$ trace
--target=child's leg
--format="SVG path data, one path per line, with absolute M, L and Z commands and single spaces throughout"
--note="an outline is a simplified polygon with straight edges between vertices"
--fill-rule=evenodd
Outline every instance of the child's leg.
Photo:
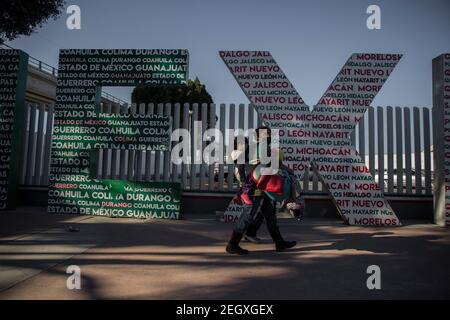
M 235 225 L 234 229 L 237 233 L 241 233 L 243 234 L 247 231 L 248 227 L 252 224 L 255 216 L 258 212 L 260 208 L 262 202 L 262 198 L 261 197 L 257 197 L 256 199 L 255 197 L 254 205 L 250 206 L 244 206 L 244 209 L 239 219 Z
M 257 232 L 260 228 L 264 220 L 264 217 L 261 212 L 255 212 L 257 213 L 253 216 L 253 220 L 248 227 L 246 232 L 246 236 L 255 237 L 256 237 L 257 233 Z

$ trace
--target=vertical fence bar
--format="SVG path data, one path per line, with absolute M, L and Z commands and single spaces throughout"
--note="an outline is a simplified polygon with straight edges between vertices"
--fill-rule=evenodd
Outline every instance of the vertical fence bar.
M 47 186 L 49 182 L 49 174 L 51 154 L 52 142 L 52 136 L 54 116 L 54 106 L 53 104 L 48 106 L 47 118 L 45 131 L 46 133 L 45 139 L 44 154 L 43 173 L 41 183 L 42 184 Z
M 111 178 L 112 174 L 112 168 L 113 162 L 112 164 L 113 154 L 113 149 L 111 148 L 110 147 L 107 151 L 107 173 L 106 178 L 109 179 Z M 110 106 L 108 112 L 110 114 L 112 114 L 114 109 L 114 104 L 110 104 Z
M 360 156 L 365 163 L 366 166 L 368 166 L 368 163 L 366 162 L 365 155 L 365 116 L 366 118 L 365 114 L 360 120 L 358 124 L 358 151 L 360 155 Z
M 384 121 L 383 108 L 381 107 L 377 107 L 377 124 L 378 130 L 377 134 L 378 146 L 378 184 L 381 191 L 384 192 Z
M 374 109 L 373 107 L 369 107 L 368 120 L 368 126 L 369 130 L 368 134 L 369 154 L 369 170 L 372 176 L 375 176 L 375 140 L 374 119 Z
M 153 167 L 154 163 L 152 161 L 152 151 L 148 150 L 145 153 L 145 178 L 144 176 L 145 181 L 151 181 L 152 179 L 152 172 L 154 168 Z M 154 113 L 154 109 L 155 107 L 153 103 L 149 103 L 147 106 L 147 115 L 153 115 Z
M 399 107 L 395 107 L 396 121 L 396 178 L 397 194 L 404 194 L 403 185 L 403 178 L 404 174 L 403 163 L 403 130 L 402 109 Z
M 404 127 L 405 137 L 404 141 L 405 149 L 405 177 L 406 193 L 411 195 L 412 191 L 412 179 L 411 156 L 411 147 L 412 143 L 411 136 L 411 125 L 410 108 L 404 108 Z
M 170 181 L 169 177 L 170 173 L 171 163 L 170 154 L 170 150 L 169 150 L 162 152 L 163 175 L 163 181 Z M 172 113 L 172 104 L 170 103 L 166 103 L 164 110 L 164 115 L 170 117 Z
M 198 109 L 199 107 L 197 103 L 194 103 L 192 106 L 191 128 L 190 133 L 191 131 L 191 157 L 190 178 L 190 189 L 191 191 L 195 189 L 196 187 L 197 166 L 196 162 L 197 154 L 196 145 L 197 147 L 196 139 L 199 139 L 194 134 L 195 123 L 198 119 Z
M 255 129 L 255 121 L 254 116 L 255 118 L 255 112 L 254 107 L 250 104 L 247 105 L 248 110 L 248 114 L 247 125 L 248 129 Z M 249 151 L 249 161 L 250 161 L 252 156 Z M 249 135 L 248 140 L 249 138 L 249 143 L 251 142 L 250 139 L 251 138 Z
M 413 130 L 414 134 L 414 156 L 415 184 L 414 182 L 415 188 L 415 194 L 422 194 L 422 175 L 421 152 L 421 137 L 420 116 L 420 112 L 419 108 L 415 107 L 413 109 L 413 120 L 414 126 Z
M 26 184 L 30 185 L 33 183 L 34 169 L 35 160 L 36 146 L 36 136 L 35 132 L 36 126 L 36 120 L 37 106 L 32 104 L 30 111 L 30 124 L 29 128 L 30 128 L 28 136 L 28 148 L 27 161 L 26 180 Z
M 180 128 L 180 104 L 175 102 L 174 107 L 173 117 L 172 124 L 172 130 L 176 130 Z M 176 182 L 180 181 L 179 172 L 179 165 L 172 163 L 172 182 Z M 175 142 L 171 142 L 172 146 L 172 150 L 174 146 L 174 145 L 178 143 L 180 141 L 173 141 Z M 181 166 L 183 165 L 182 163 Z
M 183 120 L 182 127 L 185 129 L 189 129 L 189 118 L 190 106 L 188 103 L 184 103 L 183 108 Z M 188 185 L 188 168 L 189 164 L 185 163 L 183 163 L 181 167 L 181 171 L 182 171 L 181 177 L 182 185 L 183 189 L 186 189 Z M 189 159 L 190 163 L 192 160 L 191 149 L 190 147 L 189 155 Z
M 126 172 L 128 157 L 128 150 L 124 149 L 121 149 L 120 152 L 120 169 L 119 174 L 120 180 L 126 180 Z M 128 106 L 121 106 L 120 114 L 127 114 L 129 113 L 129 109 Z
M 310 191 L 310 185 L 309 180 L 310 180 L 309 176 L 310 174 L 310 170 L 309 166 L 307 166 L 304 173 L 303 182 L 302 181 L 303 185 L 302 188 L 304 192 L 306 192 Z
M 95 172 L 91 174 L 97 179 L 101 179 L 102 178 L 103 158 L 103 149 L 98 148 L 98 149 L 91 150 L 90 155 L 89 153 L 90 160 L 89 158 L 90 163 L 94 157 L 96 158 L 95 165 L 96 163 L 96 167 L 90 165 L 88 170 L 95 170 Z M 105 103 L 101 102 L 100 105 L 100 113 L 104 113 L 106 107 Z
M 155 160 L 154 164 L 155 168 L 154 180 L 156 181 L 160 181 L 161 179 L 161 161 L 163 157 L 162 152 L 160 151 L 156 151 L 155 154 Z M 164 104 L 160 103 L 157 106 L 157 114 L 159 115 L 163 115 L 164 111 Z
M 201 139 L 201 152 L 200 150 L 201 155 L 200 174 L 200 190 L 205 190 L 206 188 L 206 181 L 205 177 L 206 173 L 206 163 L 204 162 L 203 155 L 203 151 L 205 148 L 206 144 L 202 137 Z M 203 135 L 206 129 L 207 124 L 208 104 L 202 102 L 201 107 L 201 113 L 202 131 L 201 133 L 203 138 Z
M 26 182 L 26 170 L 27 166 L 28 148 L 28 142 L 30 126 L 30 111 L 32 107 L 32 105 L 30 104 L 26 104 L 25 108 L 24 121 L 24 126 L 25 130 L 23 130 L 22 135 L 22 145 L 20 167 L 20 177 L 19 179 L 20 183 L 25 184 Z
M 136 180 L 136 150 L 128 150 L 128 161 L 127 180 Z M 135 103 L 131 104 L 130 113 L 134 115 L 138 113 L 137 110 L 137 105 L 138 104 Z
M 228 191 L 232 191 L 233 190 L 234 170 L 234 166 L 235 165 L 231 164 L 231 159 L 227 159 L 228 164 L 227 171 L 227 187 Z M 236 109 L 234 104 L 230 104 L 229 120 L 229 124 L 228 128 L 233 129 L 235 128 L 235 109 Z M 228 141 L 228 146 L 233 149 L 233 141 Z
M 39 113 L 37 133 L 37 145 L 36 156 L 35 171 L 35 175 L 33 183 L 35 185 L 39 185 L 41 180 L 42 174 L 42 162 L 44 147 L 43 138 L 44 140 L 44 132 L 45 110 L 45 105 L 40 103 L 39 108 Z
M 386 119 L 387 125 L 387 181 L 388 187 L 387 192 L 389 193 L 393 193 L 393 168 L 394 158 L 393 160 L 394 149 L 393 144 L 394 146 L 393 129 L 393 111 L 392 107 L 388 106 L 387 109 L 387 121 Z
M 422 117 L 423 122 L 424 142 L 424 147 L 423 151 L 424 155 L 424 170 L 425 190 L 425 194 L 429 195 L 432 194 L 432 188 L 431 179 L 432 175 L 431 168 L 431 146 L 430 148 L 431 143 L 430 139 L 431 135 L 430 124 L 430 113 L 428 108 L 422 108 L 423 115 L 423 119 Z
M 137 150 L 136 153 L 136 159 L 137 157 L 135 172 L 136 172 L 135 176 L 135 180 L 140 181 L 144 180 L 143 179 L 143 167 L 145 159 L 145 151 L 141 150 Z M 138 114 L 143 115 L 145 114 L 146 108 L 145 104 L 141 103 L 138 107 Z
M 91 166 L 90 164 L 89 170 L 95 169 L 96 171 L 97 172 L 93 173 L 94 177 L 98 179 L 104 178 L 103 177 L 102 173 L 103 169 L 104 153 L 104 149 L 93 149 L 90 154 L 90 158 L 95 157 L 96 157 L 96 167 Z M 105 113 L 106 105 L 103 101 L 100 105 L 100 113 Z
M 245 104 L 239 104 L 238 115 L 238 121 L 239 125 L 238 129 L 240 129 L 244 130 L 245 124 L 244 125 L 245 115 Z
M 111 152 L 111 173 L 109 178 L 113 179 L 117 179 L 118 178 L 119 170 L 118 166 L 120 162 L 120 149 L 112 149 Z M 112 105 L 111 113 L 114 114 L 120 114 L 120 105 L 116 104 Z
M 223 191 L 224 189 L 224 166 L 223 162 L 224 158 L 222 158 L 222 163 L 219 164 L 218 181 L 219 191 Z M 219 118 L 220 124 L 220 130 L 224 135 L 225 131 L 225 118 L 226 114 L 225 111 L 226 105 L 224 104 L 220 104 L 219 109 L 220 107 L 220 120 Z M 225 134 L 222 140 L 222 150 L 225 150 Z
M 238 134 L 245 134 L 244 129 L 245 131 L 245 122 L 244 124 L 245 118 L 245 113 L 246 105 L 244 104 L 239 104 L 238 110 L 236 110 L 236 111 L 238 118 L 238 129 L 243 130 L 238 132 L 240 133 Z M 234 180 L 234 175 L 235 167 L 233 167 L 233 182 Z M 239 187 L 239 184 L 238 185 Z
M 312 167 L 310 167 L 309 171 L 312 172 L 312 190 L 313 192 L 317 192 L 320 191 L 319 188 L 319 180 L 315 170 L 314 171 Z
M 254 129 L 254 120 L 255 112 L 253 106 L 250 104 L 247 105 L 248 111 L 248 116 L 247 121 L 248 125 L 248 129 Z
M 111 166 L 110 164 L 111 158 L 111 149 L 103 149 L 102 151 L 103 155 L 102 164 L 101 178 L 107 179 L 106 178 L 110 177 L 110 170 L 109 170 Z M 110 114 L 112 113 L 112 105 L 109 103 L 105 104 L 104 103 L 104 108 L 103 113 Z
M 255 110 L 257 122 L 257 127 L 261 127 L 263 124 L 262 118 L 261 117 L 259 113 Z
M 211 161 L 210 162 L 208 166 L 208 190 L 212 192 L 215 188 L 215 166 L 216 166 L 215 162 Z M 208 128 L 210 129 L 214 129 L 216 124 L 216 116 L 215 103 L 214 105 L 213 103 L 209 105 L 209 121 L 208 119 L 209 124 Z M 215 137 L 214 139 L 215 139 L 214 143 L 217 143 L 216 139 L 219 137 Z M 217 157 L 216 153 L 214 156 Z

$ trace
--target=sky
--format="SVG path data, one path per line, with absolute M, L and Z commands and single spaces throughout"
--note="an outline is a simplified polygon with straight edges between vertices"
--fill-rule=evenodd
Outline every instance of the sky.
M 450 0 L 392 0 L 388 1 L 362 0 L 321 1 L 267 0 L 131 0 L 124 1 L 91 0 L 67 0 L 65 7 L 75 4 L 81 7 L 81 30 L 69 30 L 65 24 L 69 15 L 64 12 L 57 20 L 50 20 L 32 36 L 22 36 L 15 40 L 6 43 L 56 67 L 60 48 L 135 48 L 152 49 L 167 48 L 188 49 L 190 55 L 189 78 L 197 77 L 205 84 L 215 103 L 249 103 L 219 56 L 219 50 L 269 50 L 307 104 L 311 107 L 316 104 L 348 58 L 354 52 L 387 53 L 400 53 L 404 56 L 373 102 L 373 106 L 409 106 L 432 107 L 432 59 L 445 52 L 450 52 Z M 381 8 L 381 30 L 369 30 L 366 25 L 367 15 L 366 10 L 373 3 Z M 109 92 L 124 100 L 129 101 L 131 88 L 107 88 Z

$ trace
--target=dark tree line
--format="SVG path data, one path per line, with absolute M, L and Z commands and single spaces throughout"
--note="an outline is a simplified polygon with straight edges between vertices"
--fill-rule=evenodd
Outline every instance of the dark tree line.
M 188 84 L 184 85 L 156 86 L 139 86 L 134 89 L 132 93 L 132 102 L 137 104 L 144 103 L 146 104 L 151 103 L 194 103 L 213 103 L 213 100 L 211 96 L 207 91 L 205 86 L 197 78 L 194 80 L 188 80 Z
M 35 30 L 43 25 L 50 18 L 56 19 L 61 13 L 66 0 L 2 0 L 0 3 L 0 44 L 6 41 L 10 41 L 21 35 L 31 35 Z

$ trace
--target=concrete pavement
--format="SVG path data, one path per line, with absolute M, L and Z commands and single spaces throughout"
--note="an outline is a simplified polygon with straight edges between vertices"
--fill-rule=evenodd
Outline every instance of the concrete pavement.
M 44 208 L 20 208 L 19 210 L 0 214 L 0 299 L 314 299 L 318 298 L 333 299 L 356 298 L 360 299 L 419 298 L 425 299 L 450 298 L 450 230 L 422 221 L 406 221 L 406 226 L 399 228 L 363 228 L 343 225 L 340 220 L 308 219 L 301 223 L 291 219 L 280 219 L 280 227 L 285 238 L 298 240 L 299 244 L 290 251 L 276 254 L 270 241 L 261 245 L 242 243 L 251 253 L 247 257 L 231 256 L 224 253 L 224 246 L 233 226 L 215 221 L 213 216 L 185 214 L 186 220 L 179 221 L 116 219 L 82 216 L 47 215 Z M 381 267 L 381 290 L 368 290 L 366 286 L 366 268 L 373 263 Z M 66 285 L 68 265 L 77 265 L 81 267 L 82 290 L 67 290 Z M 68 232 L 68 225 L 78 228 L 80 232 Z M 264 226 L 260 235 L 268 239 L 268 235 Z

